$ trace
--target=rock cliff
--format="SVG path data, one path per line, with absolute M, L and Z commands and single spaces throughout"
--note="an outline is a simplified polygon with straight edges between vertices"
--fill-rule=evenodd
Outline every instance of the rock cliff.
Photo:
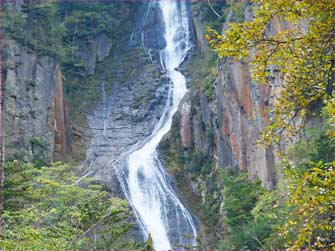
M 137 4 L 120 4 L 116 3 L 105 7 L 112 11 L 104 18 L 108 18 L 113 29 L 106 28 L 102 24 L 103 20 L 99 20 L 103 31 L 92 34 L 84 31 L 71 33 L 71 44 L 65 42 L 65 37 L 71 32 L 72 26 L 64 27 L 51 15 L 60 14 L 58 18 L 66 20 L 73 10 L 77 11 L 81 8 L 85 8 L 85 4 L 65 4 L 59 5 L 49 2 L 42 6 L 37 3 L 32 4 L 22 0 L 4 2 L 5 13 L 5 35 L 3 45 L 4 107 L 5 147 L 6 159 L 22 159 L 26 161 L 40 161 L 44 163 L 59 160 L 63 161 L 70 160 L 80 161 L 84 159 L 83 155 L 89 140 L 90 131 L 87 126 L 86 115 L 96 107 L 99 97 L 95 93 L 96 89 L 106 78 L 102 75 L 107 74 L 107 70 L 103 70 L 103 74 L 98 73 L 96 67 L 100 70 L 105 66 L 113 70 L 115 61 L 110 60 L 106 62 L 106 58 L 116 51 L 116 46 L 123 38 L 131 36 L 127 29 L 134 27 L 134 20 L 128 17 L 132 14 L 131 9 L 137 10 Z M 72 16 L 72 21 L 78 22 L 85 18 L 84 12 L 80 12 Z M 123 28 L 126 35 L 115 34 Z M 96 15 L 97 10 L 92 8 L 92 15 Z M 38 21 L 45 18 L 45 25 Z M 60 51 L 53 51 L 56 47 Z M 44 15 L 49 15 L 47 19 Z
M 68 150 L 68 144 L 66 138 L 68 126 L 66 120 L 66 108 L 63 101 L 62 83 L 60 70 L 56 60 L 49 56 L 39 57 L 32 51 L 9 38 L 4 38 L 4 49 L 5 53 L 3 59 L 4 68 L 3 72 L 4 80 L 4 136 L 6 159 L 22 159 L 26 161 L 40 161 L 45 162 L 52 161 L 60 152 L 63 156 Z

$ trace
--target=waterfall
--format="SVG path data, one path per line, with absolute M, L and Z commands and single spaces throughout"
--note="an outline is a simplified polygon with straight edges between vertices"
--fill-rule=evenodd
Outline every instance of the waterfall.
M 176 111 L 181 100 L 187 91 L 185 75 L 175 69 L 185 60 L 187 53 L 191 47 L 190 31 L 186 1 L 162 0 L 158 3 L 163 14 L 163 19 L 165 26 L 165 32 L 166 48 L 161 51 L 161 63 L 170 78 L 170 88 L 166 105 L 163 113 L 152 133 L 141 147 L 131 153 L 128 157 L 127 197 L 134 210 L 143 232 L 146 235 L 151 234 L 155 249 L 160 250 L 178 249 L 184 246 L 196 246 L 195 238 L 197 233 L 195 223 L 190 213 L 181 202 L 174 191 L 169 177 L 165 171 L 156 149 L 163 136 L 171 130 L 172 118 Z

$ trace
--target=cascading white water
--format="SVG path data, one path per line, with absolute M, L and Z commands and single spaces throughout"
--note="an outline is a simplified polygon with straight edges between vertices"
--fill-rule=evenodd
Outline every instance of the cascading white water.
M 181 100 L 187 91 L 186 84 L 186 80 L 182 73 L 176 70 L 176 69 L 184 60 L 191 46 L 189 20 L 185 1 L 169 0 L 160 0 L 159 5 L 163 14 L 163 18 L 165 25 L 165 33 L 166 47 L 162 52 L 163 64 L 171 80 L 171 84 L 167 103 L 165 107 L 164 112 L 151 135 L 143 146 L 130 154 L 128 160 L 129 175 L 127 180 L 129 192 L 127 196 L 130 203 L 134 209 L 143 231 L 146 234 L 151 234 L 155 249 L 160 250 L 167 250 L 172 248 L 172 245 L 183 246 L 195 246 L 196 228 L 194 221 L 190 213 L 184 206 L 176 195 L 172 187 L 168 176 L 165 171 L 156 149 L 163 136 L 170 130 L 172 123 L 172 118 L 176 111 Z

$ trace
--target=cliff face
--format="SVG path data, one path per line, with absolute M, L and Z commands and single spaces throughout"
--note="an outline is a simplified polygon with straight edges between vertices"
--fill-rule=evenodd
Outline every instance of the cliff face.
M 113 75 L 117 79 L 113 81 L 109 79 L 101 83 L 99 90 L 97 90 L 100 100 L 95 109 L 87 114 L 87 120 L 90 131 L 88 149 L 86 153 L 86 158 L 89 168 L 89 172 L 94 173 L 95 178 L 108 185 L 116 196 L 123 196 L 122 190 L 118 183 L 116 168 L 126 169 L 125 163 L 127 155 L 135 146 L 149 136 L 160 117 L 163 111 L 167 96 L 169 87 L 169 80 L 166 75 L 157 62 L 151 62 L 149 55 L 142 49 L 130 49 L 129 52 L 120 55 L 122 61 Z
M 3 53 L 4 99 L 4 118 L 6 159 L 22 159 L 26 161 L 37 161 L 43 163 L 59 160 L 64 161 L 70 158 L 80 161 L 84 159 L 84 153 L 89 140 L 90 131 L 87 125 L 86 115 L 96 107 L 99 96 L 96 89 L 105 80 L 109 70 L 113 75 L 115 60 L 104 61 L 107 57 L 111 58 L 112 46 L 115 54 L 117 44 L 126 36 L 116 33 L 123 28 L 128 40 L 130 34 L 128 27 L 132 26 L 131 9 L 136 10 L 138 4 L 121 4 L 117 3 L 107 6 L 112 13 L 107 14 L 110 26 L 115 26 L 115 29 L 109 29 L 100 24 L 106 20 L 99 19 L 99 28 L 104 30 L 93 34 L 81 30 L 76 37 L 77 30 L 72 33 L 71 29 L 78 29 L 78 24 L 86 17 L 79 8 L 85 8 L 85 4 L 59 4 L 48 2 L 42 6 L 37 3 L 32 4 L 22 0 L 5 2 L 5 33 Z M 58 19 L 53 19 L 56 12 L 65 22 L 74 9 L 82 14 L 72 16 L 67 26 L 62 28 Z M 95 18 L 100 17 L 97 10 L 87 5 Z M 106 12 L 101 6 L 96 5 L 97 8 Z M 73 28 L 71 21 L 78 22 Z M 45 19 L 45 25 L 38 21 Z M 71 42 L 63 41 L 70 37 Z M 55 47 L 60 50 L 54 54 Z M 103 73 L 97 72 L 97 66 Z M 90 21 L 86 25 L 90 28 Z M 47 19 L 44 15 L 50 15 Z M 107 88 L 108 94 L 111 89 Z
M 2 53 L 3 71 L 2 70 L 4 94 L 3 114 L 4 134 L 5 156 L 5 160 L 15 159 L 35 162 L 39 164 L 44 164 L 52 161 L 63 160 L 66 154 L 70 152 L 71 148 L 70 135 L 70 128 L 68 116 L 67 107 L 64 101 L 62 74 L 59 63 L 54 57 L 40 54 L 23 43 L 12 38 L 11 34 L 7 29 L 4 33 Z M 24 0 L 4 2 L 7 15 L 23 19 L 27 18 L 27 14 L 23 12 Z M 17 27 L 12 23 L 10 28 L 19 30 L 22 27 Z
M 263 149 L 257 143 L 260 133 L 264 128 L 267 118 L 267 110 L 271 101 L 272 90 L 264 86 L 259 86 L 251 81 L 250 74 L 246 65 L 232 60 L 228 60 L 225 62 L 221 62 L 219 66 L 218 76 L 216 82 L 215 94 L 216 108 L 214 112 L 217 118 L 215 126 L 215 146 L 216 150 L 214 156 L 221 167 L 236 168 L 249 173 L 249 177 L 254 178 L 258 177 L 261 180 L 264 187 L 269 188 L 273 187 L 274 183 L 274 154 L 272 149 Z
M 13 40 L 4 38 L 4 70 L 3 74 L 4 78 L 4 127 L 6 159 L 22 159 L 26 161 L 40 161 L 45 162 L 53 160 L 57 153 L 66 153 L 67 149 L 65 137 L 67 128 L 65 120 L 66 111 L 63 102 L 62 83 L 60 70 L 55 59 L 47 56 L 43 57 L 39 57 L 33 52 Z
M 200 105 L 201 117 L 204 123 L 209 120 L 212 120 L 209 124 L 213 131 L 214 140 L 213 151 L 213 156 L 214 164 L 226 168 L 237 169 L 248 172 L 250 178 L 254 178 L 258 177 L 262 182 L 263 186 L 267 188 L 272 188 L 275 183 L 274 163 L 275 159 L 274 150 L 270 148 L 264 149 L 257 144 L 260 133 L 264 128 L 268 119 L 268 112 L 280 90 L 282 84 L 276 69 L 270 69 L 269 85 L 257 85 L 252 80 L 246 63 L 236 61 L 233 59 L 223 59 L 218 63 L 216 79 L 213 82 L 214 93 L 211 101 L 209 103 L 205 95 L 200 93 Z M 275 33 L 280 27 L 279 22 L 275 22 L 268 28 L 268 33 Z M 253 17 L 250 6 L 245 9 L 244 18 L 246 21 Z M 210 111 L 211 119 L 207 118 L 206 111 Z M 201 30 L 200 27 L 195 30 Z

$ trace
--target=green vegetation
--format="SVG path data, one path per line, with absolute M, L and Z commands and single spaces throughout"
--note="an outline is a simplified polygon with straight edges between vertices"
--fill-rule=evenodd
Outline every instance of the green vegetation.
M 49 55 L 59 60 L 65 65 L 75 67 L 82 67 L 81 63 L 75 55 L 78 49 L 78 43 L 87 41 L 103 33 L 112 40 L 118 40 L 122 35 L 122 29 L 115 29 L 115 27 L 121 27 L 126 30 L 130 28 L 130 24 L 129 20 L 125 19 L 136 6 L 135 4 L 116 2 L 112 4 L 106 3 L 60 2 L 52 0 L 48 0 L 22 4 L 22 10 L 23 14 L 12 12 L 5 5 L 4 14 L 4 25 L 5 35 L 11 37 L 23 45 L 28 47 L 41 56 Z
M 65 26 L 68 31 L 66 38 L 69 42 L 74 40 L 73 36 L 80 39 L 85 39 L 96 36 L 103 33 L 110 37 L 119 37 L 122 31 L 114 28 L 115 27 L 120 26 L 120 22 L 123 20 L 118 18 L 123 15 L 127 16 L 130 10 L 128 4 L 118 2 L 111 4 L 103 2 L 99 3 L 69 2 L 58 4 L 59 13 L 61 17 L 65 18 Z
M 211 0 L 211 6 L 209 5 L 207 1 L 196 1 L 196 2 L 192 4 L 192 12 L 196 15 L 200 15 L 201 17 L 201 22 L 204 26 L 204 27 L 208 26 L 213 27 L 217 29 L 221 26 L 224 21 L 226 16 L 224 11 L 227 6 L 226 0 Z
M 55 2 L 50 0 L 39 3 L 29 4 L 23 5 L 22 11 L 25 15 L 13 13 L 6 9 L 4 11 L 4 27 L 5 35 L 11 37 L 23 45 L 31 49 L 39 55 L 48 55 L 57 58 L 65 58 L 65 49 L 62 43 L 62 38 L 66 28 L 59 21 L 57 13 L 57 6 Z
M 48 153 L 49 155 L 48 143 L 46 142 L 42 139 L 34 137 L 30 139 L 30 142 L 33 153 L 33 157 L 32 162 L 38 166 L 46 165 L 48 161 Z
M 333 200 L 335 193 L 333 189 L 334 179 L 334 169 L 332 164 L 328 163 L 319 162 L 317 163 L 312 162 L 307 165 L 299 166 L 295 166 L 286 162 L 284 166 L 284 177 L 279 186 L 274 191 L 267 191 L 261 188 L 260 183 L 254 180 L 252 181 L 247 179 L 245 174 L 235 175 L 230 175 L 226 172 L 222 172 L 225 186 L 223 192 L 225 200 L 224 207 L 225 214 L 224 219 L 224 223 L 228 226 L 228 230 L 224 235 L 224 239 L 219 243 L 218 248 L 222 250 L 233 249 L 290 249 L 295 250 L 299 249 L 310 250 L 331 250 L 334 248 L 333 235 L 334 218 L 333 211 Z
M 250 180 L 247 178 L 247 174 L 243 173 L 237 174 L 224 170 L 221 175 L 224 183 L 223 195 L 224 197 L 224 204 L 223 209 L 225 213 L 224 216 L 224 224 L 226 224 L 228 228 L 227 232 L 224 235 L 224 239 L 219 243 L 218 248 L 223 250 L 238 249 L 259 249 L 261 248 L 255 236 L 256 236 L 262 240 L 271 229 L 271 225 L 263 219 L 260 221 L 253 215 L 252 211 L 260 197 L 265 194 L 265 190 L 261 188 L 260 180 Z
M 325 250 L 330 250 L 334 249 L 334 235 L 333 231 L 335 218 L 333 212 L 333 200 L 335 195 L 334 188 L 334 168 L 333 163 L 324 163 L 320 161 L 317 163 L 312 162 L 308 165 L 304 165 L 297 168 L 293 165 L 287 163 L 285 172 L 288 185 L 288 197 L 285 202 L 285 206 L 290 208 L 285 215 L 286 219 L 278 232 L 282 235 L 286 245 L 285 246 L 294 249 L 300 249 L 300 248 L 312 250 L 318 249 Z
M 148 236 L 148 237 L 144 250 L 146 251 L 150 251 L 154 250 L 153 241 L 150 233 Z
M 200 20 L 203 27 L 210 27 L 216 30 L 222 29 L 222 26 L 227 20 L 229 17 L 229 21 L 232 21 L 240 23 L 244 21 L 244 13 L 245 9 L 248 5 L 248 1 L 228 0 L 211 0 L 209 1 L 197 1 L 192 4 L 192 11 L 195 16 L 200 15 Z
M 5 223 L 0 241 L 0 246 L 5 249 L 12 250 L 54 250 L 87 249 L 135 248 L 134 244 L 123 239 L 130 228 L 127 202 L 116 198 L 111 198 L 109 193 L 104 186 L 85 179 L 78 184 L 78 178 L 75 174 L 80 170 L 65 164 L 57 163 L 47 166 L 39 167 L 29 163 L 25 164 L 17 161 L 6 162 L 5 170 L 6 174 L 4 191 L 5 201 L 5 209 L 3 217 Z

